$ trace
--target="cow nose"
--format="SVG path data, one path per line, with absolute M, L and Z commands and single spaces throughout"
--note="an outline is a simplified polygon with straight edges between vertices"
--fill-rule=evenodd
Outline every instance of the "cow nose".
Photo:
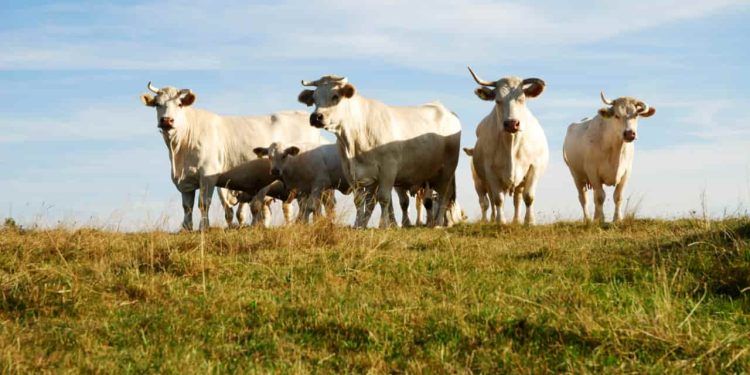
M 310 115 L 310 124 L 315 127 L 319 128 L 323 126 L 324 114 L 315 112 Z
M 511 133 L 515 133 L 519 130 L 520 126 L 520 122 L 518 120 L 514 119 L 509 119 L 504 121 L 503 126 L 504 126 L 504 130 Z
M 623 134 L 623 137 L 626 142 L 631 142 L 635 140 L 636 138 L 636 132 L 632 130 L 628 129 L 629 130 L 625 130 Z
M 159 127 L 166 128 L 170 128 L 174 126 L 174 119 L 170 117 L 162 117 L 160 118 Z
M 278 168 L 272 168 L 271 171 L 272 176 L 277 177 L 279 177 L 281 174 L 281 170 Z

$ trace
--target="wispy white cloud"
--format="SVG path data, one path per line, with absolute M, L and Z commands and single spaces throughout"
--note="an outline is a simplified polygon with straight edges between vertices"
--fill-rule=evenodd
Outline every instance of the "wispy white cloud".
M 440 70 L 470 61 L 521 61 L 536 56 L 554 56 L 561 47 L 596 42 L 671 22 L 699 18 L 746 2 L 729 0 L 705 0 L 688 2 L 668 0 L 565 4 L 548 1 L 536 2 L 532 5 L 506 1 L 463 0 L 429 2 L 407 1 L 364 1 L 360 2 L 290 1 L 261 4 L 249 4 L 245 2 L 150 2 L 132 5 L 97 5 L 85 11 L 73 7 L 47 6 L 35 10 L 48 18 L 51 24 L 44 27 L 13 29 L 0 33 L 0 69 L 205 69 L 238 68 L 257 62 L 321 59 L 379 59 L 395 65 Z M 56 16 L 91 14 L 98 14 L 85 27 L 57 22 Z

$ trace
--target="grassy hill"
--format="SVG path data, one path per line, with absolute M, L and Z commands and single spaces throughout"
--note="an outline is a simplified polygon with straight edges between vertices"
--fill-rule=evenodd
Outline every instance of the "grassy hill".
M 688 219 L 673 221 L 631 220 L 616 226 L 588 226 L 574 222 L 531 227 L 470 224 L 449 229 L 351 230 L 325 223 L 272 229 L 218 230 L 203 234 L 138 233 L 128 234 L 88 230 L 25 230 L 8 224 L 0 233 L 0 362 L 3 372 L 53 370 L 112 372 L 224 372 L 228 371 L 335 372 L 502 372 L 589 371 L 750 372 L 750 218 L 708 222 Z

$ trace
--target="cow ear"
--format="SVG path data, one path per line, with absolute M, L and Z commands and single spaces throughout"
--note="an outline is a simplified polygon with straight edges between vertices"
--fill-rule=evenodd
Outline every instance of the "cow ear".
M 259 158 L 263 158 L 263 157 L 268 155 L 268 148 L 258 147 L 257 147 L 253 149 L 253 151 L 256 155 Z
M 180 102 L 182 106 L 188 106 L 192 105 L 195 101 L 196 99 L 196 95 L 191 92 L 189 92 L 182 97 L 181 96 Z
M 308 106 L 312 106 L 314 104 L 314 100 L 313 96 L 314 92 L 313 90 L 303 90 L 298 96 L 298 101 Z
M 285 154 L 288 155 L 294 156 L 298 154 L 300 151 L 301 150 L 297 147 L 295 146 L 291 146 L 286 149 L 285 150 Z
M 524 91 L 525 96 L 532 98 L 534 98 L 538 96 L 544 91 L 545 87 L 543 81 L 539 80 L 539 82 L 533 82 L 531 83 L 523 89 Z
M 463 148 L 464 152 L 469 156 L 473 156 L 474 154 L 474 149 L 472 148 Z
M 598 114 L 605 118 L 611 118 L 613 115 L 613 108 L 609 107 L 610 108 L 603 108 L 599 109 Z
M 474 90 L 475 94 L 481 99 L 486 101 L 490 101 L 495 99 L 496 95 L 495 90 L 491 88 L 485 87 L 480 87 Z
M 351 84 L 346 84 L 346 85 L 342 87 L 339 91 L 340 95 L 344 97 L 349 98 L 353 97 L 356 92 L 356 91 L 355 87 Z
M 148 94 L 144 94 L 142 95 L 141 96 L 141 101 L 142 101 L 144 105 L 151 107 L 157 106 L 156 105 L 155 99 L 152 95 Z
M 644 117 L 650 117 L 654 115 L 655 113 L 655 109 L 654 107 L 650 107 L 648 111 L 644 112 L 639 114 L 639 116 Z

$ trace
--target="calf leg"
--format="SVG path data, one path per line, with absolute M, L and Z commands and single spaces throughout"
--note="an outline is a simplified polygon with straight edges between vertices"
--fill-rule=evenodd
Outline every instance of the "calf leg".
M 248 204 L 244 202 L 238 202 L 238 207 L 236 211 L 236 216 L 238 224 L 239 227 L 243 227 L 245 226 L 246 214 L 246 210 L 248 206 Z
M 225 220 L 228 228 L 232 228 L 234 223 L 233 224 L 234 215 L 233 204 L 229 201 L 233 200 L 231 196 L 232 192 L 227 189 L 221 188 L 217 188 L 217 194 L 219 198 L 221 204 L 224 211 Z
M 387 181 L 383 181 L 386 179 L 381 179 L 378 185 L 378 188 L 376 192 L 376 197 L 381 209 L 381 214 L 379 228 L 388 228 L 395 225 L 395 218 L 392 213 L 391 199 L 392 193 L 392 184 L 389 185 Z
M 403 188 L 395 188 L 399 199 L 399 204 L 402 211 L 402 227 L 411 227 L 412 225 L 409 218 L 408 207 L 409 209 L 409 200 L 408 191 Z M 419 221 L 419 206 L 417 206 L 417 224 Z
M 375 196 L 374 192 L 375 188 L 371 186 L 366 187 L 361 187 L 354 190 L 354 199 L 357 210 L 357 217 L 354 226 L 356 228 L 366 228 L 373 211 L 376 202 L 374 198 Z
M 184 213 L 184 216 L 182 224 L 182 229 L 186 231 L 193 231 L 193 226 L 192 213 L 194 205 L 195 197 L 195 190 L 190 192 L 182 192 L 182 205 Z

